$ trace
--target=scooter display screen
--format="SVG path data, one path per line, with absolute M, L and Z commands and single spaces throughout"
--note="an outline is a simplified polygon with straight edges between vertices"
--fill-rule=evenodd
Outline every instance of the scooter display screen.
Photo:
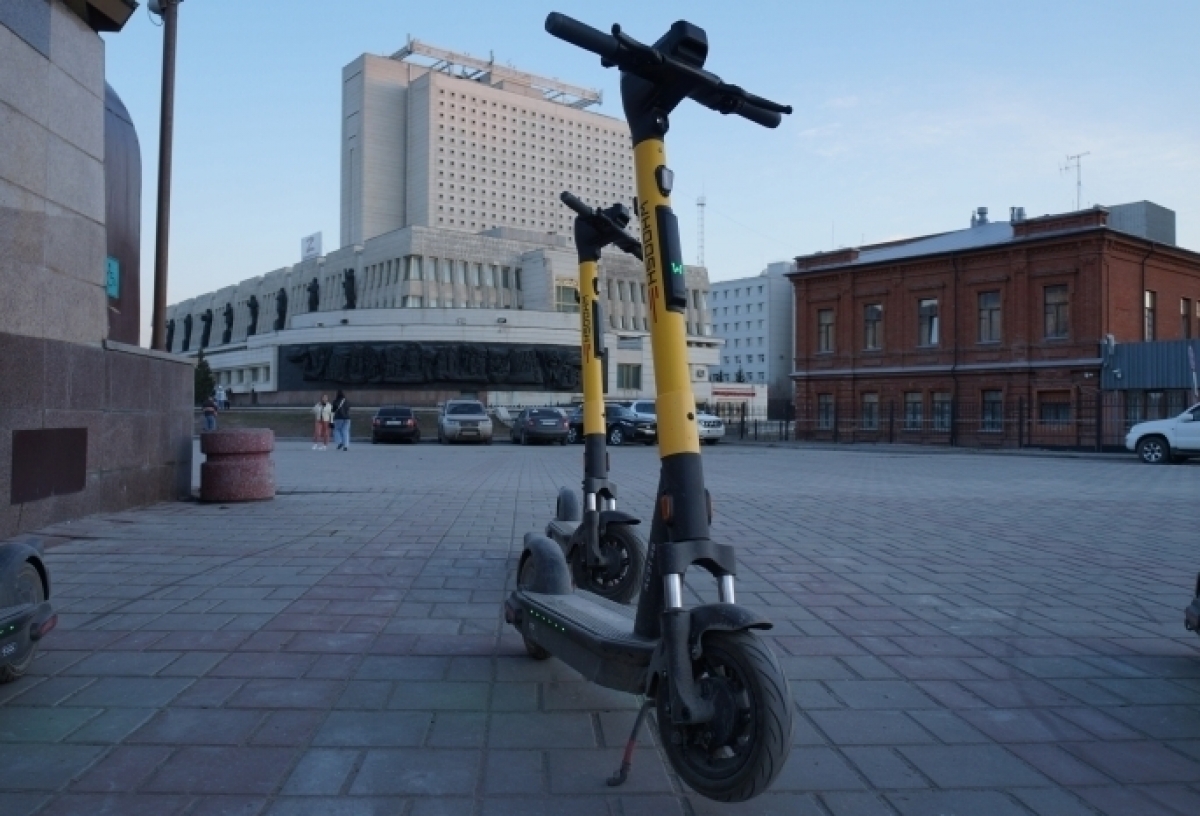
M 686 279 L 682 255 L 678 222 L 674 213 L 669 206 L 661 205 L 656 207 L 656 218 L 661 246 L 663 283 L 666 306 L 668 310 L 684 314 L 687 306 L 687 296 Z

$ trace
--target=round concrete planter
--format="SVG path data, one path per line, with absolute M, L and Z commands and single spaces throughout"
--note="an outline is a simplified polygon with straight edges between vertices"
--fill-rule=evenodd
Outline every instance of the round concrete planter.
M 274 446 L 274 432 L 269 429 L 237 429 L 233 430 L 203 432 L 200 436 L 201 451 L 207 459 L 201 464 L 200 499 L 206 502 L 234 502 L 273 499 L 275 495 L 274 463 L 271 456 Z

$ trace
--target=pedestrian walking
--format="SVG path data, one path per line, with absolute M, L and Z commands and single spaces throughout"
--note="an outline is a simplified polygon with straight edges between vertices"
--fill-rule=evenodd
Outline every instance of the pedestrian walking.
M 202 405 L 202 411 L 205 431 L 217 431 L 217 415 L 219 411 L 216 399 L 211 394 Z
M 314 450 L 325 450 L 329 442 L 330 430 L 333 422 L 332 415 L 332 407 L 326 394 L 322 394 L 318 403 L 314 405 L 312 410 L 314 418 Z
M 334 440 L 339 450 L 348 451 L 350 439 L 350 406 L 343 392 L 339 390 L 335 397 L 333 405 Z

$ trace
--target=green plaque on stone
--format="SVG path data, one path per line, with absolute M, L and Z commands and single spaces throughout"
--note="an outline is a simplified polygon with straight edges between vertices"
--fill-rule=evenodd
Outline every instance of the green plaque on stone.
M 120 267 L 118 259 L 111 257 L 107 257 L 106 262 L 106 290 L 108 297 L 116 299 L 120 296 Z

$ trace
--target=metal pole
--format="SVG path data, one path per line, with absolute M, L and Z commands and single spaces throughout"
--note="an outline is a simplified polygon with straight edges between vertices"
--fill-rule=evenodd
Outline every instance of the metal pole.
M 174 95 L 178 0 L 161 0 L 164 29 L 159 154 L 154 286 L 151 349 L 165 350 L 165 322 L 168 273 L 168 260 Z

